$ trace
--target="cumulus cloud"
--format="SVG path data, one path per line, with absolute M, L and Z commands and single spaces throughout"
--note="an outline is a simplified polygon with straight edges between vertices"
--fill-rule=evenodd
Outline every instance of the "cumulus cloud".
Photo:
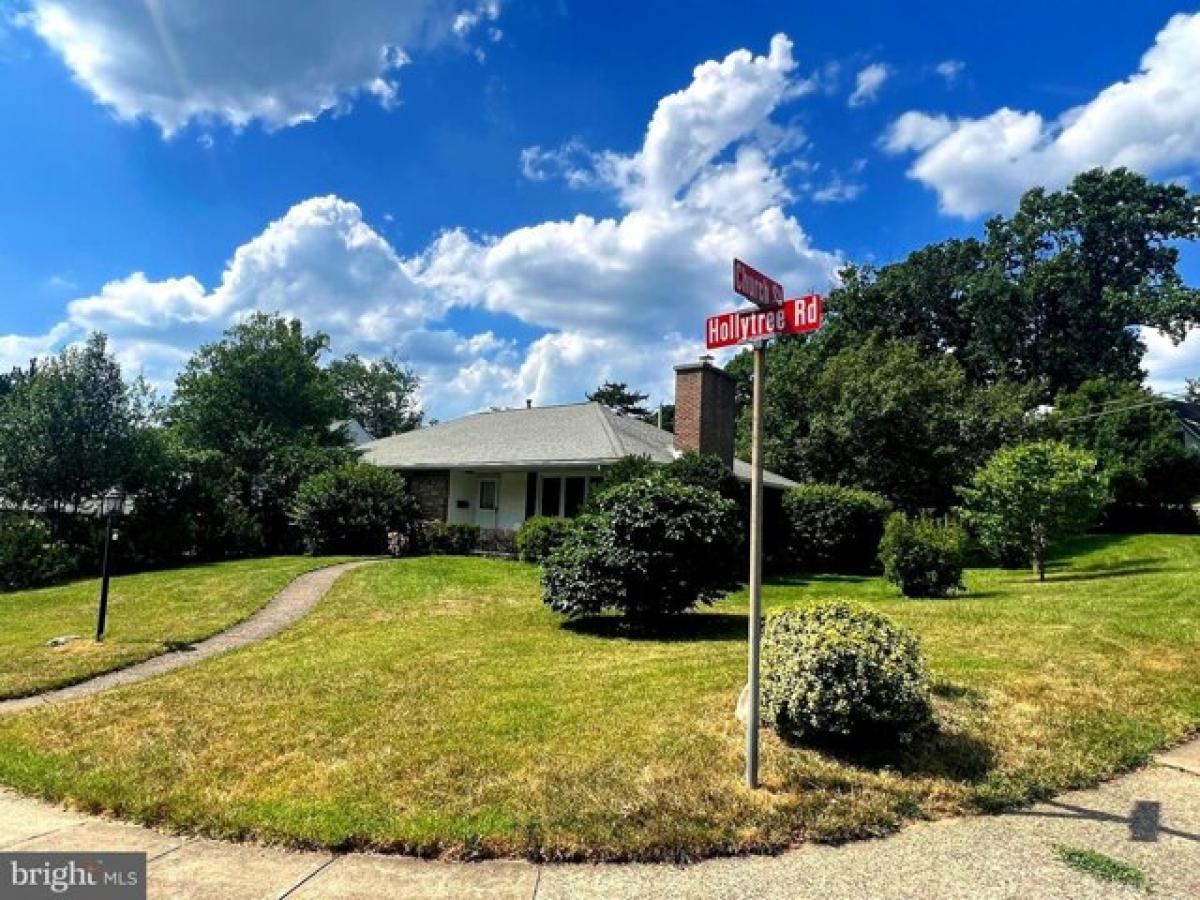
M 190 274 L 154 280 L 139 271 L 71 303 L 60 333 L 43 338 L 4 338 L 20 354 L 52 346 L 95 327 L 106 329 L 131 367 L 151 370 L 152 380 L 179 363 L 183 352 L 255 309 L 300 316 L 308 326 L 329 332 L 339 353 L 353 349 L 368 355 L 398 351 L 426 378 L 422 396 L 441 417 L 490 406 L 574 401 L 605 378 L 628 381 L 669 400 L 673 364 L 702 353 L 702 318 L 732 305 L 730 259 L 736 255 L 779 278 L 791 292 L 828 287 L 841 260 L 835 253 L 816 248 L 788 207 L 792 199 L 783 154 L 796 148 L 797 131 L 771 121 L 776 110 L 812 89 L 797 74 L 789 40 L 777 35 L 765 56 L 741 50 L 697 67 L 690 84 L 658 102 L 639 148 L 630 154 L 573 147 L 570 155 L 528 154 L 526 175 L 572 179 L 571 169 L 586 171 L 589 185 L 609 192 L 621 211 L 612 217 L 579 214 L 490 236 L 449 228 L 413 257 L 404 259 L 366 222 L 358 205 L 332 195 L 299 202 L 233 253 L 217 284 L 207 287 Z M 455 309 L 477 322 L 497 324 L 466 335 L 445 323 Z M 496 336 L 504 320 L 524 322 L 522 341 Z
M 16 334 L 0 335 L 0 369 L 7 372 L 13 368 L 26 366 L 33 359 L 44 356 L 57 349 L 72 332 L 70 326 L 60 322 L 43 335 L 22 335 Z
M 1200 329 L 1193 330 L 1183 341 L 1176 343 L 1172 338 L 1156 329 L 1142 327 L 1139 333 L 1147 349 L 1142 364 L 1148 375 L 1148 382 L 1154 390 L 1166 393 L 1175 393 L 1184 391 L 1188 379 L 1200 377 Z
M 1194 169 L 1200 162 L 1200 70 L 1200 14 L 1172 16 L 1142 58 L 1138 72 L 1105 88 L 1091 101 L 1047 120 L 1040 112 L 1002 108 L 980 118 L 951 119 L 918 111 L 905 112 L 887 129 L 881 145 L 891 153 L 916 152 L 907 174 L 936 191 L 943 212 L 965 218 L 1012 208 L 1022 192 L 1034 185 L 1059 187 L 1087 168 L 1126 166 L 1151 175 L 1169 177 Z
M 892 73 L 889 66 L 883 63 L 875 63 L 865 67 L 858 72 L 856 77 L 855 88 L 847 100 L 850 107 L 857 107 L 873 103 L 878 97 L 879 92 Z
M 448 0 L 343 0 L 335 5 L 316 0 L 143 0 L 33 0 L 17 21 L 34 31 L 60 56 L 78 83 L 122 120 L 149 119 L 168 136 L 193 121 L 224 121 L 237 129 L 257 120 L 270 130 L 310 121 L 327 112 L 342 109 L 365 93 L 387 106 L 396 100 L 399 88 L 396 72 L 409 60 L 405 50 L 426 45 L 451 30 L 465 37 L 479 22 L 494 22 L 500 13 L 496 0 L 465 8 Z
M 592 340 L 614 338 L 644 346 L 646 335 L 692 334 L 726 287 L 731 256 L 743 256 L 798 290 L 829 285 L 839 261 L 834 254 L 814 248 L 799 222 L 784 209 L 792 197 L 774 155 L 779 133 L 769 128 L 771 113 L 804 91 L 786 36 L 777 35 L 765 56 L 740 50 L 696 67 L 689 86 L 662 99 L 650 119 L 640 150 L 631 154 L 577 152 L 573 158 L 592 180 L 609 186 L 625 209 L 620 217 L 602 218 L 581 214 L 569 220 L 544 222 L 494 237 L 475 237 L 459 229 L 446 232 L 414 261 L 414 278 L 438 293 L 540 326 Z

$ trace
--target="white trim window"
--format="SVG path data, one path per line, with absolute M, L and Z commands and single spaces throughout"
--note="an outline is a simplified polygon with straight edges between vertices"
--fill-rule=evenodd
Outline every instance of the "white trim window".
M 564 473 L 560 474 L 539 474 L 537 511 L 539 515 L 560 518 L 571 518 L 577 516 L 582 509 L 586 497 L 599 479 L 595 476 L 586 474 Z
M 498 478 L 483 478 L 478 481 L 479 494 L 478 501 L 478 508 L 481 512 L 486 511 L 496 512 L 498 510 L 499 490 Z

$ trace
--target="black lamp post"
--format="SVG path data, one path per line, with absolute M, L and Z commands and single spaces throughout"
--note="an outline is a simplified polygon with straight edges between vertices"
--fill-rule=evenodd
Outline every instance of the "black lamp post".
M 102 567 L 102 577 L 96 633 L 97 642 L 104 640 L 109 588 L 111 549 L 112 542 L 117 536 L 113 528 L 113 518 L 123 508 L 125 496 L 120 490 L 112 488 L 101 499 L 101 511 L 105 519 L 105 540 Z

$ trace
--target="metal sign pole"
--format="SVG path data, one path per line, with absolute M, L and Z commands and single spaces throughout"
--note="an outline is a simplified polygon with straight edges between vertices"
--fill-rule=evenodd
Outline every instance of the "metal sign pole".
M 760 696 L 759 676 L 762 611 L 761 595 L 762 579 L 763 484 L 762 438 L 763 398 L 765 371 L 765 340 L 755 343 L 753 351 L 753 374 L 751 515 L 750 538 L 750 604 L 748 620 L 748 695 L 749 707 L 746 718 L 746 757 L 745 780 L 750 788 L 758 788 Z

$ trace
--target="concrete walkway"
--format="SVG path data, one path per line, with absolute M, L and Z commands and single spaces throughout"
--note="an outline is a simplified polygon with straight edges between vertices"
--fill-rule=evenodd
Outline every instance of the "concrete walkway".
M 153 830 L 73 813 L 0 790 L 0 850 L 134 850 L 148 853 L 151 898 L 307 898 L 493 898 L 518 900 L 572 898 L 789 898 L 922 898 L 1065 898 L 1145 898 L 1143 890 L 1103 882 L 1067 867 L 1055 855 L 1056 845 L 1098 851 L 1140 868 L 1150 879 L 1154 898 L 1200 898 L 1200 739 L 1163 756 L 1144 769 L 1091 790 L 1070 793 L 1018 813 L 913 824 L 891 838 L 836 847 L 807 845 L 779 856 L 719 859 L 688 866 L 648 865 L 539 865 L 518 861 L 452 863 L 362 854 L 305 853 L 166 835 Z
M 324 595 L 338 578 L 347 571 L 373 562 L 366 560 L 333 565 L 309 572 L 294 579 L 259 611 L 240 623 L 189 648 L 166 653 L 137 664 L 66 687 L 23 698 L 0 701 L 0 715 L 82 698 L 115 687 L 139 682 L 182 667 L 193 665 L 213 656 L 263 640 L 277 633 L 305 616 Z

